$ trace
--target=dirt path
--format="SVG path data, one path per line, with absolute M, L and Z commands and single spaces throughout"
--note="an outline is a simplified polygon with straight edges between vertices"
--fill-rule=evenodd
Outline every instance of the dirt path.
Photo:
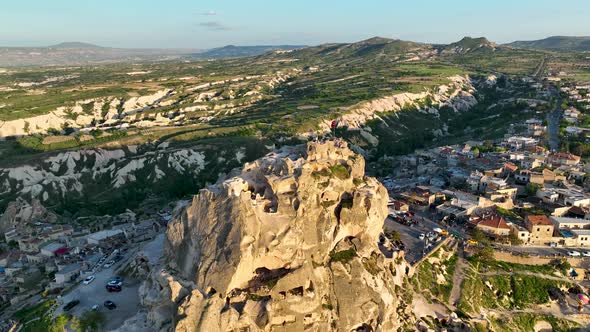
M 496 315 L 509 315 L 517 313 L 527 313 L 537 315 L 541 314 L 544 315 L 556 317 L 565 320 L 576 323 L 582 326 L 589 326 L 590 322 L 590 315 L 586 314 L 579 313 L 572 311 L 573 312 L 564 313 L 560 307 L 556 304 L 550 307 L 542 307 L 540 306 L 535 308 L 523 309 L 508 310 L 498 309 L 488 309 L 487 312 L 492 313 Z M 587 331 L 585 328 L 582 332 L 583 331 Z
M 463 257 L 463 249 L 459 248 L 457 251 L 458 258 L 453 276 L 452 282 L 453 286 L 449 298 L 449 305 L 455 310 L 459 302 L 461 294 L 461 289 L 463 282 L 465 278 L 465 270 L 468 266 Z
M 508 275 L 512 276 L 513 275 L 525 275 L 538 277 L 540 278 L 571 283 L 579 284 L 579 282 L 570 278 L 566 277 L 561 277 L 544 274 L 536 272 L 522 271 L 513 272 L 503 271 L 499 271 L 495 272 L 490 272 L 480 273 L 481 276 L 497 276 Z

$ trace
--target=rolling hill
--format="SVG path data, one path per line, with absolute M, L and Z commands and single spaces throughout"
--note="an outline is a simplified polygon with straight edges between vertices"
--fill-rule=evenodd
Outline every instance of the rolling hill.
M 590 36 L 581 36 L 577 37 L 567 36 L 554 36 L 543 39 L 528 41 L 516 41 L 505 45 L 517 48 L 541 49 L 546 50 L 569 51 L 590 51 Z
M 70 49 L 101 49 L 105 47 L 83 42 L 63 42 L 61 43 L 49 46 L 47 47 L 49 48 Z
M 280 50 L 288 51 L 302 48 L 307 46 L 295 45 L 268 45 L 246 46 L 227 45 L 223 47 L 215 48 L 199 53 L 193 54 L 193 57 L 201 59 L 235 58 L 241 57 L 256 56 L 273 51 Z

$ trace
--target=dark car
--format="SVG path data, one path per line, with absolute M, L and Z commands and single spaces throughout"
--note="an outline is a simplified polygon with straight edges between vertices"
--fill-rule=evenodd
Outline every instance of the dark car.
M 118 292 L 122 291 L 122 286 L 119 284 L 107 284 L 106 286 L 106 290 L 109 292 Z
M 65 305 L 63 309 L 64 311 L 68 311 L 70 310 L 80 303 L 80 301 L 78 300 L 73 300 Z
M 113 301 L 108 300 L 104 302 L 104 306 L 108 309 L 111 310 L 116 309 L 117 306 L 116 305 Z

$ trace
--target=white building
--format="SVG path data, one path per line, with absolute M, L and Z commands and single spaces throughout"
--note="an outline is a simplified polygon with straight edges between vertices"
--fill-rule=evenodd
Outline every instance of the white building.
M 125 236 L 124 231 L 120 229 L 115 229 L 117 230 L 104 230 L 94 233 L 88 235 L 87 238 L 88 243 L 91 244 L 98 245 L 108 241 L 112 239 L 117 239 L 121 238 L 122 240 Z
M 555 225 L 557 229 L 590 229 L 590 220 L 577 218 L 563 217 L 555 217 L 551 216 L 550 219 Z
M 55 276 L 55 280 L 56 284 L 62 284 L 75 280 L 80 274 L 81 269 L 81 265 L 79 264 L 69 264 L 57 272 L 56 272 Z

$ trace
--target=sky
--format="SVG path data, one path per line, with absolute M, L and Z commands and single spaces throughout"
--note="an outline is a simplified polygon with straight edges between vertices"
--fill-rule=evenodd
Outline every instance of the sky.
M 203 49 L 228 45 L 274 45 L 281 44 L 314 45 L 330 42 L 353 42 L 377 36 L 432 43 L 450 43 L 467 36 L 477 37 L 482 36 L 499 43 L 521 40 L 538 39 L 553 35 L 590 36 L 590 5 L 587 0 L 360 0 L 160 0 L 30 0 L 6 1 L 0 5 L 0 46 L 45 46 L 67 41 L 87 42 L 104 46 L 130 48 L 180 48 Z

